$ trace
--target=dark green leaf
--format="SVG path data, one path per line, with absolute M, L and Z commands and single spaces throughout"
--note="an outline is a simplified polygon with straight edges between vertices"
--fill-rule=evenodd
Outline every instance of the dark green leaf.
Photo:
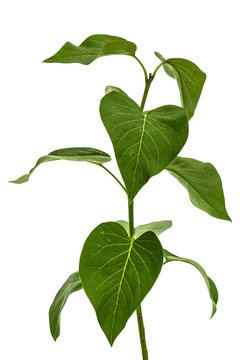
M 152 222 L 147 224 L 141 225 L 135 228 L 135 237 L 138 237 L 145 233 L 145 232 L 150 231 L 154 232 L 157 236 L 159 235 L 168 229 L 172 227 L 172 221 L 168 221 L 164 220 L 166 221 L 160 221 Z M 129 233 L 129 224 L 128 222 L 123 220 L 120 220 L 116 222 L 125 228 L 124 229 L 127 231 L 128 235 Z
M 189 120 L 193 115 L 201 94 L 204 83 L 206 79 L 206 74 L 199 69 L 194 63 L 186 59 L 174 58 L 166 60 L 156 51 L 155 54 L 164 64 L 163 66 L 166 73 L 177 81 L 180 92 L 181 99 L 182 105 L 186 110 L 188 115 Z
M 82 289 L 82 285 L 81 281 L 79 277 L 79 274 L 80 273 L 76 272 L 69 276 L 69 277 L 60 289 L 56 295 L 52 304 L 49 311 L 49 318 L 50 328 L 51 334 L 54 340 L 56 340 L 60 334 L 60 330 L 61 314 L 63 308 L 70 294 L 81 289 Z
M 176 261 L 180 261 L 188 263 L 192 265 L 199 270 L 199 271 L 203 277 L 207 286 L 209 293 L 209 295 L 212 301 L 212 310 L 211 319 L 213 316 L 216 312 L 217 308 L 218 296 L 218 292 L 215 284 L 211 278 L 207 276 L 207 275 L 205 271 L 202 267 L 201 265 L 194 261 L 189 259 L 176 256 L 164 249 L 163 251 L 166 262 Z
M 112 345 L 115 339 L 125 326 L 128 319 L 139 305 L 152 287 L 160 272 L 162 265 L 163 258 L 162 247 L 156 235 L 152 232 L 148 232 L 136 239 L 130 239 L 126 231 L 119 223 L 109 222 L 100 225 L 94 229 L 85 242 L 80 259 L 79 273 L 83 284 L 84 289 L 95 310 L 101 327 L 111 345 Z
M 69 42 L 65 43 L 63 47 L 54 55 L 43 62 L 50 63 L 78 63 L 82 64 L 87 65 L 91 63 L 98 58 L 102 56 L 119 54 L 120 55 L 127 55 L 134 56 L 136 51 L 136 45 L 120 37 L 113 36 L 107 35 L 93 35 L 84 40 L 78 47 Z
M 161 172 L 176 156 L 185 144 L 188 134 L 188 124 L 185 110 L 179 107 L 171 105 L 161 107 L 151 111 L 143 112 L 139 106 L 128 96 L 118 92 L 112 91 L 103 97 L 100 106 L 100 112 L 102 120 L 107 130 L 113 144 L 118 165 L 127 189 L 130 200 L 131 201 L 142 187 L 151 177 Z
M 225 207 L 225 201 L 220 176 L 212 164 L 199 161 L 194 159 L 181 157 L 178 157 L 172 161 L 172 163 L 165 168 L 186 188 L 189 194 L 190 201 L 198 208 L 217 218 L 231 221 Z
M 56 150 L 52 152 L 45 156 L 40 157 L 37 162 L 35 166 L 31 169 L 29 173 L 24 175 L 19 178 L 15 180 L 9 182 L 20 184 L 28 181 L 30 176 L 37 167 L 41 164 L 45 162 L 53 161 L 58 160 L 83 161 L 96 163 L 101 164 L 110 161 L 111 157 L 106 153 L 96 149 L 92 148 L 80 147 L 70 148 Z

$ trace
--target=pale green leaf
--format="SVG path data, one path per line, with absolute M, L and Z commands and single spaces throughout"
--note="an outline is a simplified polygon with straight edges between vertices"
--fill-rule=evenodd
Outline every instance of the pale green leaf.
M 216 169 L 212 164 L 199 161 L 194 159 L 181 157 L 176 157 L 166 168 L 169 172 L 172 175 L 186 188 L 189 194 L 190 201 L 198 208 L 217 218 L 227 220 L 231 220 L 226 210 L 224 197 L 221 179 Z
M 60 334 L 61 313 L 66 302 L 70 294 L 79 290 L 82 289 L 82 285 L 81 281 L 79 277 L 79 274 L 80 273 L 76 272 L 69 276 L 69 277 L 60 289 L 56 295 L 52 304 L 49 311 L 49 321 L 51 334 L 54 340 L 56 340 Z
M 127 95 L 124 91 L 117 87 L 113 86 L 107 86 L 105 89 L 105 94 L 107 94 L 113 91 L 119 92 L 120 93 L 124 95 Z
M 171 105 L 165 106 L 149 111 L 143 112 L 139 106 L 128 96 L 113 90 L 102 98 L 100 106 L 100 111 L 101 117 L 111 139 L 120 171 L 126 186 L 130 200 L 131 202 L 143 185 L 153 176 L 161 172 L 176 156 L 185 144 L 188 134 L 188 124 L 185 110 L 179 107 Z
M 135 233 L 137 237 L 148 231 L 152 231 L 153 232 L 158 236 L 168 229 L 172 227 L 172 221 L 166 220 L 162 221 L 157 221 L 142 225 L 136 227 L 135 232 Z
M 162 247 L 156 235 L 152 232 L 148 232 L 135 239 L 130 239 L 126 231 L 119 223 L 109 222 L 100 225 L 94 229 L 85 242 L 80 259 L 79 271 L 84 289 L 96 312 L 99 323 L 109 342 L 112 345 L 115 339 L 125 326 L 128 319 L 136 309 L 150 290 L 159 275 L 162 265 L 163 258 Z
M 142 225 L 137 226 L 135 229 L 135 237 L 138 237 L 148 231 L 152 231 L 153 232 L 158 236 L 168 229 L 172 227 L 172 221 L 166 220 L 162 221 L 157 221 Z M 129 224 L 128 222 L 123 220 L 120 220 L 116 222 L 121 225 L 127 232 L 129 235 Z
M 164 249 L 163 251 L 165 259 L 166 259 L 166 263 L 173 261 L 180 261 L 191 264 L 192 265 L 199 270 L 199 271 L 203 277 L 207 286 L 209 293 L 209 295 L 212 301 L 212 310 L 211 319 L 213 316 L 216 312 L 217 308 L 218 296 L 218 292 L 215 284 L 213 281 L 207 274 L 200 264 L 190 259 L 186 258 L 179 257 L 171 253 Z
M 65 43 L 63 47 L 54 55 L 43 62 L 50 63 L 78 63 L 82 64 L 87 65 L 91 63 L 98 58 L 102 56 L 111 55 L 125 55 L 134 56 L 136 51 L 136 46 L 135 44 L 124 39 L 123 38 L 109 35 L 93 35 L 84 40 L 78 47 L 69 42 Z
M 180 93 L 182 105 L 187 112 L 188 118 L 189 120 L 193 115 L 201 94 L 204 83 L 206 79 L 206 74 L 199 69 L 194 63 L 190 61 L 185 59 L 175 58 L 165 60 L 162 55 L 155 51 L 155 55 L 163 62 L 164 62 L 163 66 L 166 73 L 177 81 Z
M 45 156 L 40 157 L 37 162 L 35 166 L 31 169 L 29 173 L 22 176 L 17 179 L 9 182 L 11 182 L 16 184 L 20 184 L 28 181 L 30 176 L 37 167 L 41 164 L 45 162 L 60 160 L 66 160 L 82 162 L 81 161 L 91 162 L 95 163 L 100 164 L 110 161 L 111 157 L 106 153 L 99 150 L 93 148 L 79 147 L 74 147 L 72 148 L 68 148 L 56 150 L 52 152 Z

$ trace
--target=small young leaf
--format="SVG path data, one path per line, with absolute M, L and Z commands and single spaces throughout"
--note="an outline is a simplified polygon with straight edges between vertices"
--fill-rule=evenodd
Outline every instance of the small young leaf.
M 125 55 L 134 56 L 136 51 L 136 46 L 135 44 L 124 39 L 123 38 L 109 35 L 93 35 L 84 40 L 78 47 L 69 42 L 65 43 L 63 47 L 54 55 L 43 62 L 50 63 L 78 63 L 82 64 L 87 65 L 91 63 L 98 58 L 102 56 L 111 55 Z
M 188 115 L 189 120 L 193 115 L 201 94 L 204 83 L 206 79 L 206 74 L 199 69 L 194 63 L 190 61 L 185 59 L 175 58 L 165 60 L 162 55 L 155 51 L 155 55 L 163 62 L 164 62 L 163 66 L 166 73 L 177 81 L 180 92 L 181 99 L 182 105 L 186 110 Z
M 176 256 L 164 249 L 163 251 L 165 259 L 166 259 L 166 263 L 173 261 L 180 261 L 188 263 L 192 265 L 199 270 L 199 271 L 203 277 L 207 286 L 209 293 L 209 295 L 212 301 L 212 310 L 211 319 L 213 316 L 216 312 L 217 308 L 218 296 L 218 292 L 215 284 L 211 278 L 207 276 L 206 272 L 205 271 L 202 267 L 201 265 L 194 261 L 189 259 Z
M 138 192 L 151 177 L 161 172 L 176 156 L 185 144 L 188 134 L 188 123 L 185 110 L 179 107 L 171 105 L 165 106 L 149 111 L 143 112 L 139 106 L 128 96 L 113 90 L 102 98 L 100 106 L 100 115 L 113 144 L 118 165 L 127 189 L 130 200 L 131 202 Z
M 125 230 L 120 224 L 113 222 L 110 222 L 101 224 L 93 230 L 85 242 L 80 259 L 79 273 L 82 281 L 83 287 L 96 312 L 99 323 L 109 342 L 112 345 L 115 339 L 125 326 L 128 319 L 136 309 L 150 290 L 159 275 L 162 265 L 163 258 L 162 247 L 158 238 L 153 232 L 147 232 L 135 240 L 130 238 Z
M 157 236 L 159 235 L 168 229 L 172 227 L 172 221 L 166 220 L 164 221 L 160 221 L 152 222 L 147 224 L 141 225 L 135 228 L 135 237 L 138 237 L 145 233 L 145 232 L 150 231 L 154 232 Z M 123 220 L 120 220 L 116 222 L 125 228 L 124 229 L 127 231 L 128 235 L 129 233 L 129 224 L 128 222 Z
M 209 163 L 205 163 L 194 159 L 181 157 L 177 157 L 167 166 L 166 170 L 178 180 L 188 191 L 190 200 L 195 206 L 213 216 L 217 218 L 231 221 L 225 207 L 225 201 L 223 192 L 221 179 L 217 171 L 213 165 Z
M 82 285 L 81 281 L 79 277 L 79 274 L 80 273 L 76 272 L 69 276 L 69 277 L 60 289 L 56 295 L 52 304 L 49 311 L 49 321 L 51 334 L 54 340 L 56 341 L 56 340 L 60 334 L 60 329 L 61 313 L 64 306 L 70 294 L 81 289 L 82 289 Z
M 28 181 L 30 176 L 37 167 L 42 163 L 51 161 L 60 160 L 80 161 L 93 162 L 100 164 L 110 161 L 111 157 L 106 153 L 96 149 L 92 148 L 80 147 L 74 148 L 68 148 L 56 150 L 52 152 L 45 156 L 40 157 L 37 162 L 35 166 L 31 169 L 29 173 L 22 176 L 16 180 L 10 181 L 11 183 L 20 184 Z

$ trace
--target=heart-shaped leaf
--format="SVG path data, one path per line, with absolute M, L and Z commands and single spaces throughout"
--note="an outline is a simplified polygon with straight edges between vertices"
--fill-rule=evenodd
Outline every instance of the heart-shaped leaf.
M 209 163 L 205 163 L 194 159 L 182 157 L 177 157 L 166 168 L 169 172 L 172 175 L 186 188 L 189 194 L 190 201 L 198 208 L 217 218 L 231 221 L 231 220 L 226 210 L 224 197 L 221 179 L 217 171 L 213 165 Z
M 172 227 L 172 221 L 166 220 L 162 221 L 159 221 L 153 222 L 146 224 L 138 226 L 135 229 L 135 237 L 138 237 L 148 231 L 152 231 L 153 232 L 158 236 L 168 229 Z M 128 235 L 129 233 L 129 224 L 128 222 L 123 220 L 120 220 L 116 222 L 118 223 L 125 228 L 124 229 L 127 231 Z
M 163 258 L 162 247 L 158 238 L 153 232 L 147 232 L 136 239 L 130 238 L 125 230 L 120 224 L 113 222 L 110 222 L 101 224 L 93 230 L 85 242 L 80 259 L 79 273 L 82 281 L 83 287 L 96 312 L 99 323 L 109 342 L 112 345 L 115 339 L 125 326 L 128 319 L 140 304 L 152 287 L 160 272 L 162 265 Z
M 207 286 L 209 293 L 209 295 L 212 301 L 212 310 L 211 319 L 216 312 L 217 308 L 218 296 L 218 292 L 215 284 L 213 281 L 207 274 L 200 264 L 190 259 L 186 258 L 179 257 L 171 253 L 164 249 L 163 252 L 164 252 L 164 256 L 166 260 L 165 264 L 166 263 L 173 261 L 180 261 L 191 264 L 192 265 L 199 270 L 199 271 L 203 277 Z
M 98 35 L 93 35 L 84 40 L 78 47 L 69 42 L 65 43 L 63 47 L 54 55 L 43 62 L 50 63 L 78 63 L 82 64 L 87 65 L 91 63 L 98 58 L 102 56 L 111 55 L 125 55 L 134 56 L 136 51 L 136 46 L 135 44 L 124 39 L 123 38 L 109 35 Z
M 179 58 L 174 58 L 165 60 L 162 55 L 155 51 L 155 55 L 163 62 L 164 62 L 163 66 L 166 73 L 177 81 L 180 92 L 181 99 L 182 105 L 186 110 L 188 115 L 189 120 L 193 115 L 201 94 L 204 83 L 206 79 L 206 74 L 199 69 L 194 63 L 188 60 Z
M 111 139 L 120 171 L 126 186 L 130 201 L 131 202 L 143 185 L 153 176 L 161 172 L 176 156 L 185 144 L 188 134 L 188 124 L 185 110 L 179 107 L 171 105 L 165 106 L 149 111 L 143 112 L 139 106 L 128 96 L 113 90 L 102 98 L 100 106 L 100 112 L 102 120 Z
M 37 167 L 41 164 L 45 162 L 53 161 L 58 160 L 83 161 L 96 163 L 101 164 L 110 161 L 111 157 L 106 153 L 99 150 L 93 148 L 79 147 L 73 148 L 68 148 L 56 150 L 52 152 L 45 156 L 40 157 L 37 162 L 35 166 L 31 169 L 29 173 L 24 175 L 17 179 L 9 182 L 11 182 L 16 184 L 20 184 L 28 181 L 30 176 Z
M 76 272 L 69 276 L 69 277 L 60 289 L 56 295 L 52 304 L 49 311 L 49 321 L 51 334 L 54 340 L 56 341 L 56 340 L 60 334 L 60 330 L 61 314 L 63 308 L 70 294 L 79 290 L 82 289 L 82 285 L 81 281 L 79 277 L 79 274 L 80 273 Z

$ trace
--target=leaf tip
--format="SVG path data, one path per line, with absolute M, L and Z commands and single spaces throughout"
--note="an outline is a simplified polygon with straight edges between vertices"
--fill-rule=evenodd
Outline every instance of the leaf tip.
M 227 216 L 226 220 L 232 222 L 232 220 L 228 214 L 227 215 Z
M 50 63 L 51 62 L 51 58 L 53 57 L 50 57 L 42 61 L 42 63 Z
M 55 342 L 56 342 L 59 336 L 59 334 L 55 334 L 54 332 L 50 330 L 51 332 L 52 337 Z
M 213 307 L 210 319 L 211 320 L 215 314 L 217 310 L 217 307 L 215 303 L 214 302 Z
M 26 174 L 20 177 L 15 180 L 12 180 L 8 181 L 9 183 L 20 184 L 27 182 L 29 180 L 30 174 Z

